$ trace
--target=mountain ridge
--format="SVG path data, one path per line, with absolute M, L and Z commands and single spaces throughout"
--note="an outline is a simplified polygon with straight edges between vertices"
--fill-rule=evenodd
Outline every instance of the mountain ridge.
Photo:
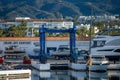
M 116 1 L 112 0 L 0 0 L 0 19 L 13 19 L 18 16 L 27 17 L 34 18 L 32 19 L 49 18 L 59 18 L 68 16 L 75 17 L 77 14 L 77 16 L 82 15 L 91 15 L 91 9 L 93 9 L 93 15 L 98 15 L 109 14 L 113 15 L 116 14 L 120 14 L 120 8 L 119 3 L 120 5 L 120 0 L 114 0 Z

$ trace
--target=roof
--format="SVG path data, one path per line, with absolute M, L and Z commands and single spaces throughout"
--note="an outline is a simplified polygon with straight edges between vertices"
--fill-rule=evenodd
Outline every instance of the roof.
M 55 19 L 57 20 L 54 20 L 50 19 L 52 20 L 46 19 L 29 19 L 24 21 L 31 22 L 73 22 L 69 20 L 59 20 Z M 22 20 L 0 20 L 0 22 L 20 22 L 24 20 Z
M 27 40 L 32 41 L 39 40 L 39 37 L 2 37 L 4 38 L 0 38 L 0 41 L 29 41 Z M 45 39 L 50 40 L 69 40 L 69 37 L 48 37 Z
M 29 41 L 27 40 L 31 41 L 34 41 L 39 40 L 39 37 L 2 37 L 1 36 L 0 41 Z M 47 37 L 46 40 L 52 40 L 50 41 L 54 40 L 52 41 L 57 40 L 55 41 L 60 40 L 69 40 L 69 37 Z M 87 37 L 77 37 L 76 41 L 77 40 L 85 40 L 85 41 L 90 39 Z

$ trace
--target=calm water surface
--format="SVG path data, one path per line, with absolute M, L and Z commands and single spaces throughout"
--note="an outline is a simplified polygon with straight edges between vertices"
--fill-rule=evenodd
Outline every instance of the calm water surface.
M 32 70 L 32 73 L 31 80 L 120 80 L 120 71 L 114 71 L 100 72 L 90 72 L 80 71 L 66 70 L 56 70 L 45 72 L 40 72 L 36 70 Z

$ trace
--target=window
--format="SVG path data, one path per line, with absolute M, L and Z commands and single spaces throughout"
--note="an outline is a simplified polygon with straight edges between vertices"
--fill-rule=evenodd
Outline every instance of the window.
M 120 49 L 117 49 L 113 52 L 119 52 L 120 54 Z
M 111 29 L 107 31 L 106 30 L 103 34 L 102 32 L 102 35 L 108 35 L 115 36 L 120 35 L 120 29 Z
M 47 53 L 50 53 L 50 51 L 56 51 L 58 49 L 55 47 L 47 47 Z
M 100 47 L 104 46 L 106 41 L 98 40 L 100 41 L 93 41 L 93 46 L 91 47 Z
M 102 50 L 96 50 L 99 51 L 113 51 L 113 49 L 104 49 Z
M 110 45 L 115 46 L 120 46 L 120 39 L 116 39 L 111 41 L 107 43 L 106 42 L 106 46 L 112 46 Z

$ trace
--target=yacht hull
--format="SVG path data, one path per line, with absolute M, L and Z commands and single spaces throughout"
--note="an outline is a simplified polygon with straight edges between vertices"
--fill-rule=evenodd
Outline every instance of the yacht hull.
M 69 68 L 75 70 L 86 70 L 87 68 L 87 64 L 83 63 L 84 64 L 74 63 L 69 63 Z
M 89 70 L 92 71 L 106 71 L 107 70 L 108 64 L 96 64 L 98 65 L 93 65 L 89 66 Z

